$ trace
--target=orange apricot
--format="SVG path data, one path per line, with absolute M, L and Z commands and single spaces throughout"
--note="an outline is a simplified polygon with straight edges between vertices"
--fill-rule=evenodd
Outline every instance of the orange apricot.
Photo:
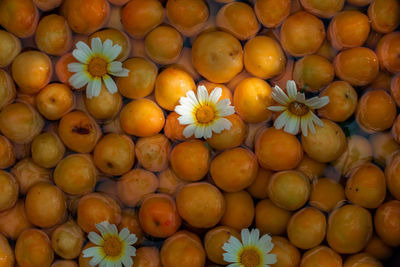
M 20 144 L 25 144 L 29 143 L 41 132 L 44 125 L 44 120 L 34 108 L 27 104 L 20 102 L 22 103 L 14 103 L 7 106 L 3 108 L 0 112 L 0 129 L 3 134 L 9 139 L 14 142 Z
M 371 135 L 370 134 L 369 141 L 370 143 L 372 148 L 373 156 L 374 161 L 378 164 L 383 167 L 385 167 L 393 155 L 393 154 L 399 150 L 400 150 L 400 146 L 394 139 L 390 133 L 391 132 L 382 132 Z
M 15 263 L 15 259 L 14 252 L 7 240 L 1 233 L 0 236 L 0 266 L 5 267 L 13 267 Z
M 58 136 L 53 132 L 45 132 L 35 137 L 31 145 L 31 149 L 32 159 L 35 163 L 42 167 L 47 168 L 51 168 L 55 167 L 60 160 L 64 157 L 65 151 L 65 147 Z
M 134 169 L 124 174 L 117 182 L 117 190 L 119 199 L 127 206 L 133 207 L 139 205 L 143 198 L 147 195 L 155 192 L 158 187 L 158 182 L 157 178 L 154 173 L 149 171 L 137 168 L 139 169 Z
M 198 236 L 192 233 L 185 231 L 179 231 L 172 236 L 167 239 L 162 245 L 160 253 L 162 266 L 167 267 L 174 267 L 178 266 L 183 267 L 201 267 L 205 266 L 206 256 L 204 249 L 200 240 Z
M 36 29 L 38 23 L 39 17 L 39 13 L 32 0 L 22 0 L 18 1 L 10 0 L 5 0 L 0 3 L 0 25 L 4 27 L 8 31 L 21 38 L 25 38 L 29 37 L 33 35 Z
M 84 257 L 83 251 L 88 248 L 90 248 L 96 246 L 95 244 L 89 241 L 89 242 L 85 243 L 87 244 L 82 248 L 82 251 L 79 256 L 78 263 L 79 263 L 79 267 L 91 267 L 91 265 L 89 263 L 91 259 L 91 258 Z
M 123 209 L 121 215 L 121 221 L 119 225 L 118 226 L 118 230 L 120 231 L 125 228 L 128 228 L 129 232 L 135 234 L 138 240 L 135 244 L 140 244 L 144 239 L 144 232 L 140 224 L 137 210 L 129 209 Z
M 21 41 L 15 36 L 11 33 L 3 30 L 0 30 L 0 41 L 1 39 L 0 46 L 0 67 L 7 67 L 21 51 Z
M 102 42 L 104 42 L 108 39 L 112 40 L 113 45 L 118 45 L 121 47 L 121 51 L 119 55 L 117 56 L 115 60 L 122 61 L 128 58 L 131 52 L 131 42 L 129 38 L 126 33 L 117 29 L 113 28 L 106 28 L 108 29 L 101 30 L 94 33 L 89 36 L 88 43 L 91 43 L 92 38 L 100 38 Z
M 208 80 L 217 83 L 226 83 L 233 79 L 243 68 L 243 50 L 239 40 L 232 35 L 228 33 L 220 31 L 213 31 L 209 32 L 204 32 L 195 39 L 192 46 L 192 55 L 193 65 L 197 72 L 198 72 Z
M 161 267 L 159 249 L 156 247 L 141 247 L 136 250 L 136 254 L 132 267 Z
M 219 226 L 212 229 L 207 232 L 204 238 L 204 246 L 207 256 L 209 260 L 215 263 L 222 264 L 229 264 L 223 259 L 223 255 L 225 252 L 222 247 L 230 238 L 232 235 L 240 240 L 240 236 L 238 232 L 234 228 L 227 226 Z
M 284 71 L 286 63 L 286 57 L 282 49 L 277 41 L 270 37 L 261 35 L 253 38 L 247 41 L 244 47 L 244 64 L 246 71 L 255 76 L 264 79 L 268 79 L 272 77 L 276 76 L 280 74 Z
M 303 255 L 299 266 L 302 267 L 311 267 L 315 266 L 322 267 L 341 267 L 342 265 L 342 259 L 340 255 L 330 248 L 326 246 L 319 246 L 305 252 Z
M 139 138 L 136 144 L 135 149 L 135 154 L 138 161 L 142 167 L 150 171 L 155 172 L 160 172 L 168 167 L 168 158 L 170 153 L 171 145 L 167 137 L 161 134 L 158 134 L 153 136 L 147 137 L 143 137 Z
M 12 144 L 7 138 L 2 135 L 0 135 L 0 169 L 5 169 L 10 167 L 15 164 L 16 159 L 14 150 L 14 146 Z
M 214 156 L 210 166 L 210 174 L 217 187 L 227 192 L 237 192 L 246 188 L 251 185 L 256 178 L 258 170 L 258 165 L 256 157 L 252 151 L 240 147 L 223 151 L 215 157 Z
M 233 148 L 238 146 L 242 144 L 245 138 L 247 130 L 246 124 L 243 121 L 238 115 L 234 114 L 226 117 L 232 124 L 231 128 L 228 130 L 224 130 L 220 133 L 213 133 L 212 137 L 207 139 L 207 143 L 214 149 L 221 150 Z
M 281 44 L 284 50 L 291 55 L 297 57 L 315 53 L 319 48 L 323 42 L 325 35 L 325 30 L 322 21 L 313 15 L 304 11 L 300 11 L 288 17 L 284 22 L 280 30 L 281 40 Z
M 147 56 L 155 62 L 161 64 L 170 64 L 176 61 L 180 55 L 183 45 L 183 39 L 181 35 L 177 30 L 170 26 L 162 25 L 155 28 L 148 33 L 145 38 L 145 49 Z
M 131 99 L 135 99 L 145 97 L 149 95 L 153 92 L 158 70 L 156 65 L 150 61 L 144 58 L 134 57 L 135 58 L 130 58 L 123 62 L 122 66 L 130 71 L 127 77 L 116 77 L 115 81 L 117 85 L 119 91 L 123 96 Z
M 257 0 L 254 5 L 254 10 L 256 15 L 258 19 L 265 27 L 270 28 L 275 28 L 279 26 L 290 14 L 291 2 L 290 0 Z
M 400 201 L 396 200 L 391 200 L 379 206 L 375 213 L 374 218 L 374 222 L 375 230 L 377 234 L 382 240 L 386 245 L 397 247 L 400 243 L 400 219 L 399 215 L 400 211 Z
M 369 211 L 357 205 L 344 205 L 330 213 L 328 221 L 327 235 L 326 238 L 329 245 L 332 249 L 339 253 L 346 254 L 351 254 L 359 252 L 364 248 L 372 235 L 373 230 L 372 221 L 372 217 Z
M 225 212 L 220 221 L 220 225 L 225 225 L 233 228 L 239 231 L 244 228 L 248 228 L 252 224 L 254 217 L 255 212 L 254 203 L 252 199 L 250 194 L 246 191 L 239 191 L 232 193 L 224 193 L 224 195 L 226 206 Z
M 207 173 L 209 169 L 210 161 L 210 152 L 203 141 L 196 140 L 189 141 L 183 142 L 175 146 L 171 151 L 169 158 L 172 169 L 177 176 L 179 178 L 186 181 L 197 181 L 202 179 Z
M 300 2 L 302 6 L 306 11 L 311 13 L 322 18 L 330 18 L 334 16 L 337 13 L 342 10 L 345 1 L 343 0 L 330 0 L 322 2 L 317 0 L 300 0 Z
M 366 85 L 370 83 L 375 79 L 379 72 L 379 64 L 377 55 L 370 49 L 365 47 L 357 47 L 341 51 L 334 59 L 334 66 L 336 75 L 342 80 L 349 82 L 352 86 L 362 86 Z
M 223 216 L 226 206 L 225 200 L 222 194 L 217 187 L 205 182 L 200 182 L 198 183 L 191 183 L 184 186 L 178 193 L 176 197 L 176 203 L 179 214 L 183 220 L 184 220 L 193 227 L 202 228 L 210 228 L 216 225 Z
M 33 2 L 40 10 L 45 11 L 49 11 L 58 7 L 62 4 L 63 0 L 33 0 Z
M 33 267 L 34 266 L 48 267 L 52 264 L 54 257 L 54 253 L 51 247 L 51 243 L 49 238 L 46 233 L 40 230 L 36 229 L 27 229 L 21 233 L 17 240 L 15 248 L 15 253 L 16 261 L 19 266 Z
M 157 0 L 150 0 L 146 1 L 136 0 L 131 0 L 122 8 L 121 21 L 125 30 L 126 30 L 129 35 L 136 39 L 140 39 L 144 37 L 149 31 L 158 25 L 163 21 L 164 17 L 164 10 L 162 4 Z
M 302 88 L 310 92 L 317 92 L 329 84 L 333 81 L 335 75 L 333 66 L 330 61 L 323 57 L 318 55 L 308 55 L 295 62 L 293 73 L 293 78 L 299 88 Z
M 325 212 L 329 212 L 339 205 L 345 201 L 345 192 L 343 186 L 339 183 L 329 178 L 321 178 L 313 181 L 311 185 L 311 191 L 309 203 L 310 205 L 319 209 Z
M 11 240 L 16 240 L 22 231 L 29 228 L 33 227 L 32 223 L 27 218 L 25 210 L 24 201 L 20 199 L 16 203 L 12 208 L 0 212 L 0 233 L 4 234 L 8 238 L 13 239 Z
M 382 37 L 378 43 L 376 50 L 378 57 L 380 63 L 382 67 L 390 72 L 395 74 L 400 71 L 400 59 L 399 61 L 400 54 L 400 50 L 399 46 L 400 42 L 400 33 L 398 30 L 397 32 L 393 32 L 386 35 Z
M 135 161 L 135 146 L 131 138 L 125 135 L 121 134 L 114 133 L 110 133 L 104 136 L 100 140 L 96 145 L 93 152 L 94 160 L 95 165 L 102 171 L 107 174 L 114 175 L 121 175 L 129 171 L 132 167 Z
M 390 89 L 390 92 L 393 98 L 397 105 L 398 106 L 400 106 L 400 74 L 396 75 L 391 79 Z
M 13 102 L 16 96 L 16 90 L 14 82 L 12 78 L 5 70 L 1 69 L 0 70 L 0 110 L 2 109 Z M 1 34 L 0 37 L 1 39 Z
M 18 197 L 18 193 L 19 189 L 18 184 L 16 180 L 13 175 L 5 171 L 0 170 L 0 211 L 3 211 L 13 207 L 17 201 Z
M 171 168 L 170 167 L 158 173 L 159 185 L 159 186 L 157 190 L 158 192 L 165 193 L 171 195 L 175 195 L 187 182 L 178 178 Z
M 187 139 L 183 134 L 184 129 L 188 126 L 180 124 L 179 120 L 177 119 L 181 116 L 175 112 L 170 112 L 167 116 L 164 128 L 164 135 L 170 139 L 171 141 L 180 140 L 185 140 Z
M 67 21 L 64 17 L 55 14 L 51 14 L 42 18 L 39 23 L 35 35 L 35 40 L 37 45 L 40 50 L 48 54 L 58 56 L 65 54 L 71 48 L 72 44 L 72 33 Z
M 77 222 L 81 229 L 87 233 L 94 231 L 98 233 L 98 229 L 94 225 L 107 220 L 110 224 L 114 224 L 118 225 L 121 221 L 121 209 L 117 202 L 112 198 L 105 194 L 99 193 L 89 193 L 80 198 L 77 210 Z
M 102 27 L 106 22 L 109 16 L 110 12 L 110 6 L 107 0 L 65 0 L 61 10 L 62 15 L 66 18 L 72 30 L 77 33 L 87 35 L 92 33 L 96 31 Z
M 55 65 L 55 72 L 57 77 L 59 81 L 67 85 L 69 85 L 69 79 L 73 74 L 73 73 L 69 71 L 67 66 L 68 66 L 69 63 L 78 62 L 72 54 L 73 53 L 66 53 L 58 59 Z
M 393 99 L 387 91 L 381 89 L 377 89 L 379 90 L 370 91 L 362 95 L 357 106 L 356 115 L 356 119 L 361 128 L 367 132 L 371 133 L 379 131 L 383 131 L 390 128 L 393 124 L 396 117 L 396 105 Z
M 331 61 L 334 59 L 338 52 L 337 50 L 333 48 L 331 42 L 329 41 L 325 38 L 322 44 L 318 50 L 317 49 L 316 55 L 322 56 L 330 61 Z
M 257 203 L 255 210 L 255 226 L 259 229 L 262 234 L 282 235 L 286 232 L 286 228 L 289 221 L 292 215 L 292 212 L 277 206 L 269 199 L 264 199 Z
M 58 133 L 61 139 L 66 146 L 70 149 L 76 152 L 83 153 L 88 153 L 92 151 L 100 138 L 102 134 L 98 124 L 94 120 L 91 116 L 81 111 L 75 110 L 63 116 L 60 120 L 58 129 Z
M 139 220 L 144 232 L 153 236 L 156 237 L 166 238 L 176 233 L 179 228 L 181 224 L 181 219 L 178 214 L 177 207 L 174 200 L 171 196 L 165 194 L 161 194 L 151 194 L 146 197 L 143 202 L 140 208 L 139 213 Z
M 58 226 L 57 227 L 52 234 L 51 239 L 52 247 L 55 253 L 64 259 L 73 259 L 78 257 L 82 249 L 85 238 L 82 230 L 74 220 L 70 220 Z
M 268 197 L 268 193 L 267 189 L 270 178 L 273 174 L 273 172 L 269 170 L 259 167 L 258 170 L 256 177 L 252 184 L 248 187 L 246 189 L 250 194 L 253 198 L 262 199 L 264 199 Z
M 90 98 L 84 97 L 85 106 L 90 115 L 94 118 L 98 120 L 109 120 L 114 118 L 119 112 L 121 108 L 122 104 L 122 98 L 121 94 L 117 92 L 115 93 L 110 93 L 106 88 L 104 84 L 102 84 L 100 94 L 96 97 Z
M 261 167 L 272 170 L 278 171 L 283 170 L 287 170 L 295 168 L 301 161 L 303 157 L 303 150 L 300 143 L 296 137 L 283 131 L 284 130 L 278 130 L 273 127 L 265 129 L 260 133 L 256 139 L 255 146 L 255 153 L 257 157 L 259 163 Z M 286 160 L 281 160 L 284 158 Z
M 173 1 L 167 1 L 166 6 L 166 15 L 171 25 L 175 27 L 181 33 L 186 36 L 193 36 L 200 32 L 205 25 L 208 19 L 209 15 L 209 9 L 205 1 L 201 0 L 177 0 Z
M 328 162 L 336 160 L 345 150 L 347 146 L 347 141 L 344 133 L 342 129 L 335 123 L 331 121 L 326 119 L 322 119 L 324 126 L 322 127 L 318 125 L 315 128 L 316 133 L 305 136 L 302 133 L 301 139 L 304 150 L 310 158 L 320 162 Z
M 275 254 L 277 259 L 277 262 L 270 266 L 279 267 L 284 267 L 299 266 L 301 256 L 299 250 L 288 241 L 285 237 L 277 236 L 272 236 L 272 242 L 274 246 L 271 251 L 270 254 Z
M 272 202 L 279 207 L 291 211 L 296 210 L 300 208 L 308 201 L 310 194 L 310 183 L 308 179 L 300 172 L 291 170 L 293 171 L 283 171 L 275 173 L 270 179 L 268 186 L 268 195 Z
M 246 40 L 256 35 L 260 28 L 260 26 L 258 22 L 255 14 L 251 6 L 245 3 L 241 2 L 234 2 L 227 4 L 220 8 L 216 16 L 216 23 L 218 27 L 225 30 L 233 35 L 240 40 Z
M 53 176 L 54 181 L 57 186 L 66 193 L 76 195 L 86 194 L 92 191 L 96 185 L 97 179 L 98 174 L 91 155 L 87 154 L 71 154 L 61 160 L 57 165 L 54 171 Z
M 40 166 L 35 163 L 31 158 L 24 158 L 18 162 L 12 167 L 11 172 L 16 179 L 19 185 L 19 190 L 21 194 L 25 195 L 32 186 L 39 182 L 47 182 L 51 181 L 51 170 Z
M 374 235 L 369 241 L 364 250 L 364 252 L 369 254 L 374 257 L 380 260 L 386 260 L 390 258 L 393 254 L 393 248 L 392 248 L 383 242 L 378 236 Z
M 38 110 L 46 119 L 51 120 L 57 120 L 59 119 L 72 110 L 75 105 L 75 97 L 71 89 L 67 85 L 59 83 L 51 83 L 42 89 L 36 96 L 36 106 Z
M 394 139 L 397 143 L 400 143 L 399 140 L 400 142 L 400 116 L 397 116 L 393 124 L 391 129 L 391 133 Z
M 395 0 L 373 0 L 368 9 L 368 15 L 371 22 L 371 26 L 376 32 L 383 33 L 389 33 L 395 30 L 400 24 L 400 3 Z
M 321 92 L 320 97 L 325 96 L 329 96 L 329 103 L 325 106 L 319 109 L 318 110 L 318 115 L 324 118 L 337 122 L 342 122 L 348 120 L 355 111 L 357 106 L 358 100 L 357 92 L 355 90 L 348 82 L 342 81 L 335 81 L 331 83 Z
M 50 267 L 78 267 L 78 263 L 77 265 L 76 261 L 72 260 L 58 260 L 54 261 Z
M 343 265 L 343 267 L 356 267 L 360 266 L 377 267 L 382 267 L 384 266 L 381 262 L 370 255 L 366 253 L 361 253 L 350 256 L 346 259 Z
M 300 171 L 301 172 L 308 177 L 311 181 L 318 178 L 322 176 L 325 170 L 327 164 L 319 162 L 312 159 L 306 155 L 304 155 L 303 158 L 299 164 L 297 165 L 296 170 Z

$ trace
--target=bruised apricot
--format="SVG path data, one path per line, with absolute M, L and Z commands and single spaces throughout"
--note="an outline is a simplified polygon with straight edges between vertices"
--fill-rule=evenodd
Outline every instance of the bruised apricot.
M 103 84 L 100 93 L 97 97 L 89 98 L 85 97 L 84 100 L 87 110 L 91 116 L 96 119 L 101 120 L 108 120 L 112 119 L 117 115 L 121 108 L 122 104 L 122 99 L 121 95 L 117 92 L 112 94 L 106 88 Z
M 400 41 L 400 33 L 399 31 L 393 32 L 386 35 L 382 37 L 378 43 L 376 50 L 377 56 L 378 54 L 379 61 L 382 67 L 390 72 L 395 74 L 400 71 L 400 63 L 399 59 L 400 55 L 400 51 L 399 47 Z
M 374 222 L 375 230 L 378 236 L 382 239 L 384 243 L 390 246 L 397 247 L 400 243 L 400 220 L 399 216 L 400 210 L 400 201 L 396 200 L 391 200 L 379 206 L 375 213 L 374 218 Z
M 278 261 L 274 264 L 270 266 L 279 267 L 284 267 L 299 266 L 300 260 L 300 254 L 299 250 L 288 241 L 285 237 L 277 236 L 272 236 L 272 242 L 274 245 L 270 253 L 276 255 L 277 260 Z
M 292 215 L 292 212 L 285 209 L 281 208 L 276 205 L 269 199 L 264 199 L 258 202 L 255 208 L 255 226 L 259 229 L 262 234 L 282 235 L 286 232 L 286 228 L 289 221 Z
M 293 169 L 299 164 L 303 157 L 303 150 L 300 143 L 296 137 L 283 131 L 284 130 L 278 130 L 273 127 L 265 129 L 260 133 L 256 139 L 255 144 L 255 153 L 257 157 L 259 163 L 261 167 L 268 169 L 277 171 Z M 286 160 L 279 160 L 283 158 Z
M 60 161 L 57 165 L 54 171 L 53 176 L 54 181 L 59 188 L 68 194 L 79 195 L 88 193 L 93 190 L 97 181 L 97 170 L 94 164 L 93 160 L 91 156 L 87 154 L 71 154 Z
M 329 212 L 333 210 L 337 206 L 345 201 L 345 192 L 343 186 L 339 183 L 329 178 L 321 178 L 313 181 L 311 185 L 311 191 L 309 203 L 310 205 L 319 209 L 325 212 Z
M 20 199 L 16 203 L 12 208 L 0 212 L 0 233 L 4 234 L 8 238 L 13 239 L 11 240 L 16 240 L 22 231 L 29 228 L 33 227 L 32 223 L 27 218 L 25 210 L 24 201 Z
M 279 26 L 290 14 L 291 2 L 290 0 L 258 0 L 255 2 L 254 9 L 255 13 L 259 21 L 266 27 L 271 28 L 275 28 Z
M 11 174 L 5 171 L 0 170 L 0 211 L 3 211 L 8 209 L 14 206 L 17 201 L 18 197 L 18 190 L 19 190 L 17 181 L 15 179 Z
M 286 19 L 282 25 L 280 30 L 281 38 L 281 44 L 284 50 L 291 55 L 297 57 L 315 53 L 319 48 L 322 44 L 325 37 L 325 30 L 322 21 L 313 15 L 304 11 L 300 11 L 294 14 L 293 14 Z
M 123 96 L 131 99 L 135 99 L 145 97 L 151 94 L 153 91 L 158 70 L 156 65 L 150 61 L 144 58 L 134 57 L 135 58 L 130 58 L 123 62 L 122 66 L 130 71 L 127 77 L 116 77 L 115 81 L 117 85 L 119 91 Z
M 21 51 L 21 41 L 15 36 L 11 33 L 0 29 L 0 67 L 7 67 Z
M 243 52 L 242 47 L 238 39 L 237 39 L 232 35 L 228 33 L 220 31 L 212 31 L 210 32 L 204 32 L 195 39 L 192 46 L 192 55 L 193 65 L 196 70 L 209 81 L 217 83 L 226 83 L 233 79 L 243 68 Z
M 108 39 L 112 41 L 113 45 L 118 45 L 121 47 L 121 51 L 119 55 L 117 56 L 115 60 L 120 61 L 127 59 L 130 54 L 131 50 L 131 42 L 128 36 L 123 32 L 117 29 L 113 28 L 106 28 L 108 29 L 101 30 L 91 34 L 88 40 L 89 44 L 93 38 L 100 38 L 101 41 L 104 42 Z
M 400 24 L 400 3 L 395 0 L 373 0 L 368 9 L 368 15 L 371 21 L 371 25 L 373 29 L 377 32 L 382 33 L 389 33 L 395 30 Z
M 154 172 L 158 172 L 163 170 L 168 167 L 168 158 L 170 151 L 170 147 L 171 145 L 169 141 L 163 134 L 158 134 L 150 137 L 143 137 L 138 139 L 135 149 L 135 153 L 139 163 L 146 169 Z
M 12 78 L 5 70 L 1 69 L 0 70 L 0 110 L 2 109 L 13 102 L 16 96 L 16 90 L 14 82 Z M 0 39 L 1 37 L 1 30 L 0 32 Z
M 10 167 L 13 165 L 14 165 L 16 159 L 15 156 L 14 147 L 10 141 L 5 137 L 1 135 L 0 136 L 0 169 L 5 169 Z
M 305 252 L 303 255 L 299 266 L 304 267 L 311 267 L 315 266 L 322 267 L 341 267 L 342 265 L 342 259 L 340 255 L 330 248 L 326 246 L 319 246 Z
M 302 6 L 306 11 L 311 13 L 322 18 L 330 18 L 333 16 L 343 8 L 345 0 L 329 0 L 321 2 L 322 1 L 314 0 L 300 0 L 300 2 Z
M 0 131 L 9 139 L 16 143 L 21 144 L 25 144 L 29 143 L 41 132 L 44 125 L 44 120 L 35 109 L 31 106 L 27 104 L 21 102 L 17 102 L 4 107 L 0 112 Z
M 60 256 L 64 259 L 73 259 L 79 256 L 83 245 L 84 239 L 84 234 L 82 230 L 74 220 L 70 220 L 58 226 L 57 227 L 52 234 L 51 239 L 52 247 L 56 254 Z

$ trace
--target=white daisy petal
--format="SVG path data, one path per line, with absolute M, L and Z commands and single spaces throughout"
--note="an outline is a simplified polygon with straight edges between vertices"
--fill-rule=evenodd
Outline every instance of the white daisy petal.
M 113 45 L 112 41 L 109 39 L 107 39 L 107 40 L 103 42 L 102 51 L 103 54 L 106 54 Z M 112 61 L 111 59 L 110 61 Z
M 104 237 L 104 235 L 108 233 L 107 226 L 108 226 L 108 222 L 106 221 L 104 221 L 95 225 L 96 227 L 100 232 L 103 237 Z
M 209 101 L 213 103 L 217 103 L 220 98 L 222 95 L 222 89 L 220 87 L 216 87 L 216 89 L 215 87 L 211 93 L 210 93 L 209 97 Z
M 216 121 L 210 125 L 211 128 L 213 132 L 218 133 L 220 133 L 223 129 L 224 131 L 224 129 L 221 123 L 218 123 L 218 121 Z
M 194 91 L 191 90 L 186 93 L 187 98 L 189 98 L 190 102 L 191 100 L 194 105 L 199 105 L 199 102 L 194 92 Z
M 190 104 L 186 104 L 186 103 L 184 104 L 175 106 L 175 112 L 182 116 L 186 115 L 187 116 L 191 116 L 191 115 L 193 112 L 195 107 Z M 185 102 L 186 101 L 181 99 L 181 102 Z
M 302 134 L 305 136 L 308 136 L 308 122 L 310 118 L 307 116 L 302 116 L 301 118 L 301 122 L 300 122 Z
M 289 118 L 289 119 L 285 125 L 284 130 L 286 132 L 295 135 L 298 133 L 300 124 L 300 118 L 296 116 L 292 115 Z
M 178 118 L 179 123 L 183 125 L 193 124 L 196 122 L 194 121 L 192 116 L 183 115 Z
M 115 266 L 114 262 L 113 262 L 110 260 L 108 260 L 106 266 L 107 267 L 114 267 Z
M 228 241 L 237 251 L 241 250 L 243 247 L 242 243 L 239 240 L 239 239 L 233 236 L 232 235 Z
M 101 89 L 101 80 L 100 78 L 96 78 L 92 80 L 88 84 L 86 92 L 88 98 L 97 97 L 99 96 Z
M 127 255 L 132 256 L 136 256 L 136 251 L 135 247 L 129 245 L 129 246 L 126 247 L 126 251 Z
M 72 53 L 75 59 L 76 59 L 80 62 L 86 64 L 88 63 L 88 61 L 90 58 L 86 53 L 78 49 L 74 49 Z
M 204 134 L 205 139 L 211 138 L 212 136 L 212 128 L 209 126 L 205 126 L 205 131 L 204 129 L 205 134 L 205 136 Z
M 286 111 L 279 115 L 277 119 L 276 119 L 274 123 L 274 127 L 277 129 L 282 129 L 288 121 L 290 117 L 290 115 L 289 111 L 286 110 Z
M 118 89 L 116 84 L 112 78 L 108 75 L 104 75 L 106 76 L 103 76 L 103 80 L 106 87 L 111 94 L 113 94 L 119 91 L 118 90 Z
M 241 232 L 241 239 L 244 246 L 246 246 L 250 244 L 250 233 L 248 229 L 243 229 Z
M 296 98 L 297 90 L 296 84 L 293 80 L 289 80 L 288 82 L 287 80 L 287 84 L 286 88 L 288 93 L 289 98 L 293 100 Z
M 123 70 L 122 63 L 119 61 L 114 61 L 108 64 L 108 70 L 109 72 L 113 72 L 117 73 L 122 71 Z
M 285 105 L 289 102 L 289 98 L 288 97 L 285 93 L 279 86 L 275 86 L 273 89 L 273 90 L 272 94 L 271 94 L 274 99 L 274 100 L 283 105 Z
M 92 50 L 90 48 L 85 42 L 80 41 L 76 43 L 77 50 L 78 49 L 80 50 L 87 55 L 88 58 L 92 53 Z
M 190 125 L 186 127 L 185 128 L 183 131 L 183 133 L 184 137 L 188 138 L 192 136 L 194 133 L 197 127 L 195 124 L 191 124 L 193 125 Z
M 202 138 L 204 134 L 203 128 L 198 126 L 198 128 L 197 126 L 194 130 L 195 136 L 195 138 Z
M 267 254 L 269 255 L 265 255 L 264 258 L 264 264 L 275 264 L 277 262 L 277 258 L 275 254 Z
M 107 267 L 107 262 L 109 262 L 105 259 L 104 259 L 100 262 L 99 267 Z
M 231 121 L 227 120 L 229 119 L 224 118 L 220 118 L 214 123 L 217 123 L 221 125 L 222 128 L 223 126 L 223 129 L 227 130 L 231 130 L 230 129 L 232 125 Z
M 207 87 L 200 85 L 202 86 L 198 86 L 197 91 L 197 97 L 200 104 L 207 104 L 208 102 L 208 92 L 206 88 Z
M 91 266 L 95 266 L 99 264 L 104 258 L 101 254 L 98 254 L 94 255 L 92 259 L 89 261 L 89 265 Z
M 311 116 L 313 121 L 314 122 L 318 125 L 322 127 L 323 127 L 323 122 L 317 117 L 319 116 L 316 116 L 311 110 L 310 112 Z
M 100 38 L 98 37 L 94 38 L 92 38 L 91 43 L 91 47 L 94 54 L 101 54 L 102 52 L 102 43 Z
M 223 256 L 224 261 L 229 262 L 234 262 L 236 261 L 236 257 L 234 256 L 230 253 L 224 253 Z
M 122 48 L 120 45 L 116 44 L 110 48 L 103 52 L 105 56 L 106 56 L 109 61 L 112 61 L 116 59 L 121 52 Z
M 122 267 L 122 263 L 119 261 L 118 261 L 114 263 L 114 266 L 117 267 Z
M 309 107 L 313 109 L 317 109 L 321 108 L 329 103 L 329 96 L 325 96 L 321 97 L 314 97 L 306 101 L 306 103 Z
M 85 69 L 85 65 L 81 63 L 72 62 L 74 63 L 69 63 L 67 66 L 69 72 L 83 72 Z
M 76 89 L 82 88 L 84 86 L 88 83 L 90 79 L 89 78 L 87 74 L 84 73 L 86 72 L 77 72 L 70 77 L 69 82 L 73 88 L 74 87 Z
M 125 241 L 127 245 L 132 245 L 136 243 L 138 239 L 137 238 L 135 234 L 130 234 L 126 239 Z
M 124 228 L 120 231 L 119 236 L 121 239 L 122 240 L 124 240 L 129 236 L 130 232 L 128 228 Z
M 93 257 L 93 256 L 101 254 L 100 249 L 100 247 L 94 246 L 96 247 L 91 247 L 86 249 L 82 251 L 83 255 L 84 258 Z
M 131 267 L 133 265 L 133 261 L 131 257 L 132 256 L 124 255 L 121 260 L 124 266 L 125 267 Z
M 229 102 L 229 99 L 224 99 L 220 101 L 216 104 L 216 109 L 218 113 L 218 115 L 223 117 L 228 116 L 229 116 L 235 113 L 234 107 L 229 105 L 230 104 L 225 104 L 228 103 L 223 100 L 228 100 Z
M 281 112 L 282 111 L 287 110 L 287 107 L 285 106 L 269 106 L 267 109 L 271 111 L 277 112 Z
M 230 264 L 226 267 L 243 267 L 243 265 L 236 263 L 231 263 L 233 264 Z
M 124 68 L 122 68 L 122 70 L 117 72 L 109 71 L 109 75 L 110 74 L 114 76 L 121 77 L 127 77 L 129 76 L 129 72 L 130 72 L 128 69 Z
M 95 244 L 96 245 L 101 245 L 103 242 L 103 238 L 96 233 L 94 232 L 90 232 L 88 235 L 88 237 L 89 241 Z
M 303 93 L 298 93 L 295 98 L 296 101 L 302 103 L 306 104 L 305 94 Z
M 308 119 L 310 120 L 307 120 L 308 124 L 308 126 L 310 130 L 311 133 L 314 134 L 316 133 L 314 124 L 312 119 Z

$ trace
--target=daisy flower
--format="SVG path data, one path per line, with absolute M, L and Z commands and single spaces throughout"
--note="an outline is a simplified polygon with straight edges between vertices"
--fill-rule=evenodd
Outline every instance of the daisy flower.
M 69 81 L 72 86 L 77 89 L 81 88 L 86 85 L 86 94 L 88 98 L 97 97 L 100 93 L 103 81 L 106 87 L 112 94 L 118 91 L 116 84 L 110 75 L 122 77 L 128 76 L 129 70 L 122 68 L 122 63 L 119 61 L 114 61 L 120 53 L 122 48 L 118 45 L 113 45 L 112 41 L 108 38 L 103 44 L 99 37 L 91 39 L 91 49 L 86 43 L 79 41 L 76 45 L 76 49 L 73 50 L 72 55 L 80 62 L 76 64 L 76 62 L 68 64 L 68 71 L 75 73 L 70 77 Z
M 135 234 L 130 234 L 128 228 L 124 228 L 118 233 L 117 226 L 106 221 L 96 224 L 96 228 L 101 232 L 101 236 L 94 232 L 90 232 L 88 235 L 89 241 L 98 246 L 91 247 L 83 250 L 83 258 L 92 258 L 89 263 L 91 267 L 98 265 L 101 267 L 122 267 L 120 266 L 130 267 L 133 265 L 133 261 L 131 257 L 136 255 L 136 249 L 132 246 L 137 240 Z
M 274 122 L 274 126 L 276 129 L 280 129 L 284 128 L 284 131 L 296 135 L 299 131 L 301 129 L 303 135 L 308 136 L 308 128 L 314 135 L 315 131 L 314 123 L 322 127 L 323 123 L 314 113 L 313 111 L 322 107 L 329 103 L 329 96 L 319 97 L 313 97 L 307 100 L 304 93 L 297 92 L 296 84 L 293 80 L 287 81 L 287 95 L 280 87 L 276 86 L 273 89 L 272 96 L 274 100 L 280 104 L 279 106 L 272 106 L 268 107 L 269 110 L 277 112 L 282 112 Z
M 224 117 L 234 114 L 234 107 L 229 104 L 231 104 L 229 99 L 223 99 L 219 101 L 222 94 L 222 89 L 218 87 L 214 88 L 210 95 L 209 94 L 205 86 L 198 86 L 197 91 L 197 96 L 192 90 L 186 93 L 186 97 L 181 97 L 179 101 L 180 105 L 175 106 L 175 112 L 181 115 L 178 119 L 181 125 L 189 125 L 183 130 L 183 135 L 187 138 L 194 134 L 196 138 L 212 138 L 212 132 L 219 133 L 225 129 L 229 130 L 233 124 L 229 120 Z
M 227 252 L 223 254 L 224 261 L 231 263 L 226 267 L 269 267 L 269 264 L 273 264 L 277 262 L 276 254 L 269 254 L 269 253 L 275 245 L 271 241 L 271 237 L 267 234 L 259 238 L 259 229 L 252 229 L 250 233 L 248 229 L 242 229 L 241 234 L 242 242 L 232 235 L 229 240 L 222 247 L 223 250 Z

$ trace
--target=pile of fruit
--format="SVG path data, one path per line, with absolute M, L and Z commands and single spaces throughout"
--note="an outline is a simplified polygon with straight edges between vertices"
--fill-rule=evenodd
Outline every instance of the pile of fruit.
M 400 118 L 397 108 L 400 104 L 400 0 L 0 0 L 0 267 L 74 267 L 78 266 L 193 267 L 239 266 L 243 267 L 382 266 L 392 257 L 394 249 L 400 245 Z M 233 262 L 227 255 L 227 244 L 235 237 L 245 244 L 247 229 L 258 229 L 265 241 L 271 237 L 274 264 L 263 264 L 263 255 L 243 250 Z M 112 260 L 123 254 L 130 258 L 114 264 Z M 107 256 L 94 256 L 98 245 Z

